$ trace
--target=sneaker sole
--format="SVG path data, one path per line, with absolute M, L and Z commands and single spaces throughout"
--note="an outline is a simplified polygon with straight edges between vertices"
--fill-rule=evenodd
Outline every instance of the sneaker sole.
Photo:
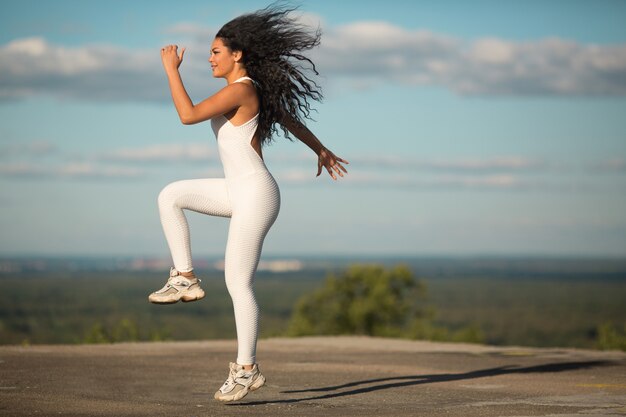
M 186 302 L 190 302 L 199 300 L 205 297 L 205 293 L 202 289 L 198 289 L 192 294 L 186 294 L 181 297 L 181 301 Z
M 260 375 L 254 383 L 249 387 L 245 388 L 233 395 L 229 396 L 219 396 L 218 398 L 219 391 L 215 394 L 214 398 L 219 401 L 224 402 L 230 402 L 239 400 L 246 396 L 250 392 L 254 391 L 260 388 L 265 385 L 266 380 L 264 376 Z
M 156 304 L 173 304 L 179 301 L 185 302 L 189 302 L 196 301 L 201 299 L 205 297 L 205 292 L 201 289 L 192 292 L 194 293 L 189 293 L 182 295 L 177 298 L 160 300 L 158 299 L 151 299 L 149 296 L 149 302 Z

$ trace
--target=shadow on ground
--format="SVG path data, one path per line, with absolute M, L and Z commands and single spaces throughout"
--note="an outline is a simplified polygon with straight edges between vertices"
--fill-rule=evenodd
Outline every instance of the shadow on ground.
M 250 406 L 268 404 L 288 404 L 306 401 L 321 400 L 354 395 L 395 388 L 426 384 L 455 381 L 512 374 L 545 373 L 551 373 L 571 371 L 616 365 L 616 362 L 604 360 L 586 361 L 551 363 L 525 367 L 519 367 L 512 365 L 453 374 L 413 375 L 355 381 L 333 386 L 296 390 L 281 391 L 281 394 L 286 394 L 326 392 L 370 384 L 379 384 L 340 392 L 333 392 L 326 394 L 294 399 L 290 399 L 266 401 L 258 401 L 228 404 L 228 406 Z

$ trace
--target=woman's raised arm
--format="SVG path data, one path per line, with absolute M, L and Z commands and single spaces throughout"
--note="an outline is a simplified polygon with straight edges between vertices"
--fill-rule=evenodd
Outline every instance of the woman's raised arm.
M 185 49 L 184 47 L 178 56 L 177 45 L 169 45 L 161 49 L 161 55 L 162 61 L 168 80 L 173 101 L 180 119 L 183 124 L 193 124 L 208 120 L 216 116 L 224 114 L 240 106 L 241 105 L 242 97 L 246 92 L 246 87 L 242 84 L 233 84 L 227 86 L 212 96 L 195 105 L 192 102 L 184 86 L 178 69 L 183 60 Z

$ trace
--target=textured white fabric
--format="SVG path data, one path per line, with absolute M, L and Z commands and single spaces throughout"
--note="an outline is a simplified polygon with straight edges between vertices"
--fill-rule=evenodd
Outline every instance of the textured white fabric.
M 254 364 L 256 360 L 256 344 L 258 333 L 259 310 L 253 289 L 254 274 L 258 265 L 264 238 L 277 217 L 280 206 L 280 194 L 277 184 L 260 157 L 250 144 L 258 124 L 258 114 L 242 125 L 235 126 L 222 115 L 211 120 L 226 178 L 185 180 L 172 183 L 163 189 L 158 198 L 161 221 L 176 269 L 182 272 L 192 271 L 189 231 L 183 208 L 206 214 L 231 218 L 225 256 L 225 278 L 227 287 L 233 303 L 238 339 L 238 351 L 237 364 Z M 250 78 L 245 77 L 235 82 Z

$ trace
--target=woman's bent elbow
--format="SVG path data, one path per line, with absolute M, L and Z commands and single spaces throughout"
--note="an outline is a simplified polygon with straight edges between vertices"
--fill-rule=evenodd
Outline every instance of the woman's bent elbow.
M 183 125 L 190 125 L 195 123 L 190 117 L 182 116 L 180 116 L 180 120 Z

